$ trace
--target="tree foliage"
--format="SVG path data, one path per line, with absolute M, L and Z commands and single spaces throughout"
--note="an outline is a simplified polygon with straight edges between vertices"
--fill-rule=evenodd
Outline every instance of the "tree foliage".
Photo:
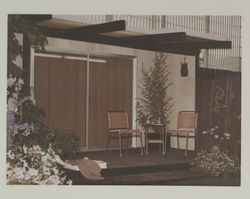
M 12 75 L 16 77 L 23 77 L 25 72 L 21 70 L 21 67 L 16 64 L 15 61 L 18 55 L 23 55 L 23 50 L 22 46 L 18 40 L 16 36 L 17 33 L 22 33 L 22 34 L 27 36 L 32 47 L 36 50 L 45 51 L 45 46 L 48 44 L 47 39 L 31 21 L 26 19 L 21 15 L 14 15 L 14 14 L 8 16 L 8 75 Z
M 155 64 L 146 71 L 143 67 L 142 71 L 142 75 L 140 80 L 141 86 L 140 85 L 141 91 L 141 96 L 138 100 L 137 105 L 137 117 L 140 125 L 145 126 L 147 120 L 151 120 L 151 122 L 155 122 L 159 120 L 168 127 L 169 121 L 169 114 L 171 110 L 172 104 L 172 98 L 168 96 L 168 89 L 172 84 L 169 79 L 170 72 L 169 71 L 169 66 L 167 63 L 167 56 L 162 53 L 156 53 L 152 63 Z
M 51 129 L 43 122 L 44 112 L 42 108 L 36 105 L 31 97 L 31 89 L 29 83 L 23 81 L 28 74 L 15 62 L 17 57 L 23 55 L 23 47 L 17 37 L 17 33 L 20 33 L 28 38 L 30 45 L 36 50 L 41 51 L 45 51 L 45 47 L 48 43 L 46 38 L 39 30 L 35 24 L 25 18 L 21 15 L 9 15 L 8 20 L 8 68 L 7 95 L 7 147 L 10 149 L 14 147 L 22 148 L 23 145 L 30 146 L 37 144 L 46 150 L 50 144 L 58 154 L 65 156 L 70 156 L 75 152 L 77 147 L 76 142 L 77 138 L 71 133 L 62 133 L 55 130 Z

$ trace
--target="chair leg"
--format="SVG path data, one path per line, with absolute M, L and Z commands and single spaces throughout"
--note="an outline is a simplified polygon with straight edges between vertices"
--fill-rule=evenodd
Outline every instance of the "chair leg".
M 162 155 L 166 154 L 165 153 L 165 137 L 163 133 L 161 138 L 162 142 Z
M 141 155 L 143 155 L 143 143 L 142 134 L 140 134 L 140 138 L 141 146 Z
M 188 143 L 188 134 L 187 132 L 186 141 L 186 145 L 185 152 L 185 156 L 187 156 Z
M 110 139 L 110 135 L 108 135 L 106 145 L 106 151 L 105 155 L 107 155 L 109 146 Z
M 167 134 L 164 134 L 164 143 L 165 153 L 166 155 L 167 149 Z
M 166 154 L 165 153 L 165 136 L 163 132 L 161 136 L 162 144 L 162 155 Z
M 122 157 L 122 141 L 120 133 L 119 135 L 119 139 L 120 153 L 120 157 Z
M 177 137 L 177 141 L 178 149 L 180 149 L 179 142 L 179 135 L 177 133 L 176 139 Z
M 127 144 L 126 148 L 126 152 L 128 152 L 128 148 L 129 140 L 129 136 L 127 136 L 127 143 L 125 144 Z

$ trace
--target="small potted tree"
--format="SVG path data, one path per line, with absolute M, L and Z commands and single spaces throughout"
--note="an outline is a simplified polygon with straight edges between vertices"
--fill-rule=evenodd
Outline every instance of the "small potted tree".
M 141 96 L 137 100 L 137 119 L 139 124 L 145 129 L 147 122 L 164 124 L 167 127 L 169 123 L 169 116 L 172 106 L 172 98 L 168 96 L 168 89 L 172 84 L 169 79 L 170 72 L 169 70 L 169 66 L 167 63 L 167 56 L 163 53 L 156 53 L 153 61 L 153 65 L 148 70 L 142 69 L 142 72 L 140 82 Z

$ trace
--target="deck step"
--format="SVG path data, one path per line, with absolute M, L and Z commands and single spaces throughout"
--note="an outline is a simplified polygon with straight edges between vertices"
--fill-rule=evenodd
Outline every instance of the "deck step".
M 182 171 L 177 171 L 157 172 L 151 173 L 133 174 L 125 175 L 109 176 L 104 178 L 104 180 L 98 181 L 93 181 L 84 179 L 72 182 L 74 183 L 72 184 L 81 185 L 173 185 L 178 182 L 186 180 L 200 179 L 201 178 L 207 177 L 207 175 L 203 173 L 196 172 L 188 170 L 180 170 Z
M 101 173 L 103 177 L 111 176 L 124 175 L 135 174 L 150 173 L 159 172 L 172 171 L 187 170 L 191 167 L 189 162 L 185 162 L 185 163 L 182 162 L 180 163 L 163 164 L 157 165 L 138 166 L 127 167 L 123 167 L 113 168 L 102 169 Z

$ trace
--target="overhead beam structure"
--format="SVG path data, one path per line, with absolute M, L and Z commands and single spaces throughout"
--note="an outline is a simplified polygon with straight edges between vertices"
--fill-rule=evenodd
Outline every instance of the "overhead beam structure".
M 144 50 L 157 51 L 169 53 L 181 54 L 188 55 L 196 55 L 202 49 L 214 49 L 231 48 L 231 41 L 222 40 L 206 39 L 200 37 L 187 35 L 187 32 L 174 32 L 155 34 L 143 34 L 135 36 L 128 35 L 118 36 L 107 35 L 106 33 L 112 33 L 118 31 L 122 31 L 126 32 L 126 20 L 120 20 L 97 24 L 85 25 L 80 27 L 65 29 L 60 28 L 56 27 L 46 26 L 46 23 L 42 23 L 53 19 L 53 15 L 22 15 L 26 18 L 33 21 L 34 23 L 45 36 L 64 39 L 79 41 L 90 42 L 109 45 L 131 48 Z

